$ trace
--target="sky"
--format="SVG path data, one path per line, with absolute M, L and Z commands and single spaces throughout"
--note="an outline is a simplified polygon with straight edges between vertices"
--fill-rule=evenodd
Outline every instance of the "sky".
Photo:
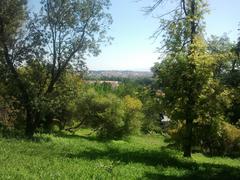
M 162 61 L 158 58 L 160 54 L 156 52 L 156 48 L 160 46 L 161 38 L 155 41 L 149 37 L 154 33 L 158 26 L 158 20 L 150 15 L 146 15 L 143 11 L 143 7 L 151 5 L 152 0 L 111 0 L 112 5 L 110 11 L 113 19 L 113 23 L 108 34 L 114 38 L 111 45 L 103 46 L 101 47 L 102 53 L 96 57 L 88 57 L 86 61 L 87 65 L 90 70 L 128 70 L 149 71 L 155 62 Z M 225 33 L 229 36 L 232 41 L 236 41 L 239 34 L 238 30 L 240 26 L 238 26 L 240 22 L 240 0 L 208 0 L 209 4 L 210 13 L 205 16 L 206 28 L 206 36 L 215 35 L 221 36 Z M 39 0 L 29 0 L 29 5 L 30 9 L 35 9 L 38 5 Z M 167 7 L 165 7 L 156 10 L 156 14 L 166 11 Z

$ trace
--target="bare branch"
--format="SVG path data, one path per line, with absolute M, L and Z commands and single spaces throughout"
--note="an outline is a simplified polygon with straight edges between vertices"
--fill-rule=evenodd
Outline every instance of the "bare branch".
M 151 13 L 159 6 L 165 1 L 163 0 L 157 0 L 153 5 L 149 7 L 145 7 L 144 10 L 144 11 L 147 15 Z

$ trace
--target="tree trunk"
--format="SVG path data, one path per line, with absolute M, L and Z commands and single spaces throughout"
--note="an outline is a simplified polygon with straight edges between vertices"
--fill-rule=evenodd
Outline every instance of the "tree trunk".
M 188 96 L 189 100 L 188 102 L 188 106 L 185 111 L 186 117 L 186 124 L 184 144 L 183 143 L 184 149 L 184 157 L 191 157 L 192 149 L 192 129 L 194 117 L 193 112 L 194 111 L 193 108 L 195 105 L 195 101 L 194 96 L 195 98 L 194 89 L 191 88 L 194 87 L 195 79 L 190 79 L 190 85 L 188 91 Z M 194 20 L 192 20 L 190 23 L 191 32 L 190 37 L 190 42 L 192 46 L 194 43 L 194 39 L 197 33 L 197 22 Z M 189 9 L 190 14 L 186 14 L 186 16 L 188 16 L 192 19 L 196 19 L 195 18 L 197 9 L 195 0 L 191 0 L 190 11 Z M 190 66 L 190 75 L 191 73 L 193 77 L 194 76 L 196 67 L 195 68 L 195 64 L 192 64 L 190 60 L 189 64 Z M 192 53 L 190 49 L 189 54 L 190 56 Z
M 54 115 L 51 113 L 47 113 L 45 117 L 44 130 L 47 134 L 48 133 L 51 132 L 52 128 L 53 121 Z
M 42 118 L 42 113 L 41 109 L 39 109 L 40 111 L 34 113 L 34 126 L 35 130 L 40 127 Z
M 191 157 L 192 149 L 192 128 L 193 120 L 189 118 L 189 119 L 186 120 L 186 125 L 184 144 L 184 157 Z
M 36 127 L 34 122 L 34 118 L 33 113 L 31 109 L 32 108 L 26 108 L 26 124 L 25 133 L 26 137 L 31 138 L 33 137 Z

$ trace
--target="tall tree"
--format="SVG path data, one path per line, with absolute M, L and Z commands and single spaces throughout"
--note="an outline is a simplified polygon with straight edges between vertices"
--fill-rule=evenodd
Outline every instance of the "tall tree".
M 64 0 L 41 0 L 42 8 L 38 17 L 36 18 L 35 22 L 36 31 L 43 32 L 41 34 L 46 43 L 46 54 L 44 59 L 49 69 L 50 74 L 49 75 L 50 78 L 46 90 L 42 93 L 49 97 L 52 93 L 56 84 L 59 80 L 66 69 L 70 68 L 79 71 L 83 70 L 85 67 L 84 61 L 87 55 L 92 55 L 97 56 L 100 52 L 100 45 L 108 41 L 110 39 L 105 35 L 112 21 L 110 14 L 106 13 L 106 11 L 110 5 L 110 0 L 84 0 L 78 1 L 74 0 L 70 1 Z M 50 124 L 53 118 L 53 112 L 47 112 L 45 124 Z
M 106 12 L 110 5 L 109 0 L 41 0 L 42 7 L 40 12 L 29 16 L 30 20 L 25 23 L 22 23 L 26 6 L 26 2 L 22 0 L 5 0 L 1 6 L 2 10 L 0 22 L 1 28 L 1 48 L 5 55 L 4 62 L 10 71 L 14 80 L 21 92 L 22 103 L 25 107 L 27 116 L 26 135 L 31 137 L 40 123 L 40 118 L 49 119 L 48 124 L 53 117 L 46 107 L 47 112 L 46 117 L 43 113 L 43 107 L 48 102 L 54 101 L 55 96 L 53 92 L 60 80 L 62 76 L 68 68 L 82 71 L 84 67 L 84 60 L 87 55 L 98 55 L 100 52 L 100 45 L 108 40 L 106 33 L 111 23 L 111 16 Z M 8 39 L 5 37 L 14 37 L 8 35 L 13 29 L 16 34 L 13 39 Z M 30 73 L 25 72 L 31 69 Z M 38 90 L 35 93 L 33 89 Z
M 50 69 L 51 77 L 46 93 L 50 93 L 53 89 L 55 84 L 58 80 L 65 69 L 70 66 L 76 69 L 82 70 L 86 54 L 98 55 L 100 52 L 100 45 L 108 40 L 106 36 L 106 31 L 111 23 L 111 15 L 105 12 L 110 6 L 110 0 L 83 0 L 79 1 L 73 0 L 68 1 L 66 0 L 41 0 L 42 8 L 40 14 L 36 19 L 39 24 L 36 24 L 36 30 L 39 31 L 46 41 L 47 45 L 45 59 Z
M 211 73 L 206 71 L 205 75 L 201 69 L 206 62 L 206 70 L 210 67 L 211 64 L 206 61 L 204 42 L 202 38 L 203 24 L 203 16 L 206 11 L 207 3 L 202 0 L 181 0 L 173 2 L 176 7 L 168 12 L 162 14 L 159 19 L 161 19 L 159 28 L 153 36 L 158 36 L 162 33 L 166 33 L 163 36 L 164 44 L 163 46 L 166 57 L 163 62 L 163 66 L 171 66 L 167 68 L 174 70 L 170 75 L 169 71 L 162 72 L 161 70 L 162 66 L 156 66 L 153 70 L 157 79 L 168 78 L 168 80 L 162 80 L 160 84 L 163 86 L 163 90 L 168 98 L 164 99 L 173 106 L 169 106 L 169 114 L 174 119 L 183 119 L 185 123 L 185 139 L 183 144 L 184 154 L 185 157 L 191 157 L 193 121 L 197 118 L 196 107 L 199 94 L 208 81 Z M 151 12 L 168 1 L 164 0 L 157 0 L 154 5 L 147 9 L 147 12 Z M 176 112 L 179 110 L 180 114 Z M 177 113 L 179 117 L 176 117 Z
M 20 28 L 23 24 L 26 17 L 26 0 L 4 0 L 0 2 L 0 49 L 3 56 L 2 61 L 4 68 L 4 73 L 10 73 L 9 77 L 17 87 L 20 92 L 20 100 L 22 104 L 26 110 L 26 134 L 28 135 L 32 134 L 30 132 L 33 126 L 33 121 L 32 123 L 33 116 L 32 112 L 33 112 L 28 91 L 19 74 L 17 69 L 22 62 L 23 62 L 27 55 L 29 51 L 29 46 L 21 43 L 22 41 L 23 32 Z

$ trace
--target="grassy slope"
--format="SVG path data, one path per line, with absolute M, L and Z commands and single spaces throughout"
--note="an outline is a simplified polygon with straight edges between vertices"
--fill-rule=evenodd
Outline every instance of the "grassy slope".
M 240 159 L 220 158 L 221 157 L 209 158 L 199 154 L 194 154 L 192 160 L 184 159 L 180 152 L 165 148 L 166 145 L 161 136 L 153 136 L 133 137 L 124 141 L 114 141 L 104 142 L 98 141 L 92 136 L 87 135 L 89 132 L 86 129 L 77 135 L 68 135 L 56 136 L 48 135 L 36 136 L 36 142 L 23 140 L 7 139 L 0 139 L 0 179 L 55 179 L 145 179 L 234 179 L 240 179 Z

